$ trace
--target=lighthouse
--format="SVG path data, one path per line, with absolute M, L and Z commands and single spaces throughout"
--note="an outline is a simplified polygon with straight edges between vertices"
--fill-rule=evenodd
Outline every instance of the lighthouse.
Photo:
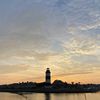
M 45 77 L 45 82 L 49 84 L 51 84 L 51 73 L 49 68 L 47 68 L 45 74 L 46 74 Z

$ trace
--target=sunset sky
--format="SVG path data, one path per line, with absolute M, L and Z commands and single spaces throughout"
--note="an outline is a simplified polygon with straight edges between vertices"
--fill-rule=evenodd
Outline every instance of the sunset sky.
M 72 81 L 76 82 L 89 83 L 100 83 L 100 0 L 0 0 L 0 84 L 17 82 L 28 81 L 33 81 L 40 82 L 44 81 L 44 77 L 46 68 L 49 67 L 52 73 L 52 82 L 56 79 L 62 80 L 68 82 L 72 82 Z

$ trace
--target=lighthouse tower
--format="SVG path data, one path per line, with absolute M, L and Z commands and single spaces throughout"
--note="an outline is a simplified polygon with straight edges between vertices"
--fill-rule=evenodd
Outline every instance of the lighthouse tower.
M 51 73 L 49 68 L 47 68 L 46 73 L 44 74 L 46 74 L 45 78 L 45 82 L 49 84 L 51 84 Z

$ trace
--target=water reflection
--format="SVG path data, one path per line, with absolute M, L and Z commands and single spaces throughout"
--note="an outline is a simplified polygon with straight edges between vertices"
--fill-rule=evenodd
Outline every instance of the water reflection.
M 67 100 L 65 99 L 70 100 L 88 100 L 87 97 L 86 93 L 81 94 L 77 94 L 73 93 L 75 94 L 63 93 L 59 94 L 57 93 L 53 94 L 48 93 L 44 94 L 45 95 L 45 99 L 43 100 L 57 100 L 55 99 L 60 100 Z
M 100 93 L 85 93 L 87 94 L 83 93 L 82 94 L 80 93 L 77 94 L 77 93 L 72 94 L 74 93 L 69 93 L 71 94 L 67 93 L 64 93 L 60 94 L 62 93 L 56 94 L 58 93 L 53 93 L 49 94 L 49 93 L 44 94 L 40 93 L 34 93 L 30 94 L 32 93 L 28 94 L 24 93 L 26 94 L 19 94 L 5 93 L 0 93 L 0 100 L 100 100 Z
M 26 95 L 22 94 L 17 94 L 26 100 L 28 100 L 28 97 Z
M 45 96 L 45 100 L 51 100 L 51 95 L 48 93 L 46 93 Z
M 87 100 L 86 94 L 84 94 L 84 96 L 85 100 Z

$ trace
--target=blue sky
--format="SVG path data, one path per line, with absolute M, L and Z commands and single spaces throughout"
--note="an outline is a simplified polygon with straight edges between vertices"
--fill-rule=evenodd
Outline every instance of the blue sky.
M 44 81 L 44 72 L 47 67 L 51 67 L 53 79 L 61 79 L 68 82 L 75 81 L 100 83 L 100 46 L 100 0 L 45 0 L 0 0 L 0 69 L 0 73 L 1 83 L 7 83 L 23 81 Z M 94 80 L 91 78 L 95 78 Z

